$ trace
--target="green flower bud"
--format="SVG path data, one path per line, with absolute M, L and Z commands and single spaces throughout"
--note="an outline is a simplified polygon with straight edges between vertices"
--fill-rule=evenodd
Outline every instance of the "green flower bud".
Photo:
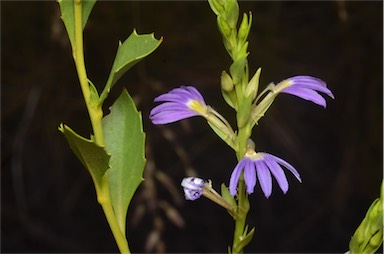
M 246 55 L 242 57 L 234 61 L 234 62 L 230 67 L 230 74 L 231 74 L 234 85 L 236 85 L 240 82 L 245 70 L 245 66 L 247 61 L 247 55 Z
M 364 249 L 363 253 L 375 253 L 376 251 L 381 245 L 383 241 L 383 229 L 381 228 L 378 232 L 371 237 L 369 243 L 365 249 Z
M 221 87 L 224 91 L 229 92 L 233 91 L 234 89 L 234 85 L 231 77 L 224 71 L 223 71 L 221 75 Z
M 254 75 L 248 84 L 246 88 L 245 95 L 247 97 L 251 96 L 252 97 L 252 101 L 255 99 L 258 91 L 259 81 L 260 74 L 261 72 L 261 68 L 259 68 Z
M 230 27 L 226 21 L 222 16 L 217 16 L 217 21 L 218 27 L 223 36 L 228 40 L 230 39 L 231 32 L 231 28 Z
M 235 30 L 237 25 L 239 12 L 239 7 L 237 1 L 238 0 L 227 0 L 227 2 L 225 8 L 225 17 L 228 24 L 233 30 Z
M 349 246 L 350 250 L 350 253 L 374 253 L 381 246 L 383 238 L 383 206 L 382 208 L 383 202 L 378 197 L 372 204 L 368 210 L 365 217 L 359 226 L 351 239 Z
M 244 100 L 239 103 L 239 107 L 237 111 L 237 120 L 238 128 L 243 128 L 249 121 L 251 117 L 252 103 L 251 98 L 244 98 Z
M 253 13 L 249 12 L 249 20 L 248 22 L 248 17 L 246 13 L 243 14 L 243 18 L 240 26 L 238 32 L 238 45 L 243 45 L 246 41 L 248 37 L 249 33 L 252 23 L 252 14 Z
M 238 48 L 237 54 L 237 58 L 240 58 L 244 56 L 247 56 L 248 54 L 247 52 L 248 42 L 245 42 L 239 50 Z
M 208 0 L 208 2 L 212 10 L 217 16 L 222 15 L 225 13 L 224 8 L 222 1 L 218 0 Z
M 233 90 L 229 92 L 227 92 L 222 89 L 222 95 L 224 99 L 227 103 L 230 106 L 236 110 L 237 110 L 238 104 L 236 96 L 236 94 L 235 90 Z

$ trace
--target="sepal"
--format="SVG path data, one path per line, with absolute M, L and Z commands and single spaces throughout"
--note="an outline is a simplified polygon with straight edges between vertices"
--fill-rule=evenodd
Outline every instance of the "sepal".
M 231 77 L 224 71 L 223 71 L 221 75 L 221 87 L 224 91 L 229 92 L 233 91 L 234 89 L 234 85 Z
M 222 14 L 223 12 L 224 14 L 224 7 L 222 1 L 218 0 L 208 0 L 208 2 L 213 12 L 218 16 Z
M 375 253 L 382 244 L 383 240 L 383 195 L 381 198 L 377 198 L 372 204 L 368 210 L 365 217 L 353 235 L 349 244 L 350 254 L 359 253 Z
M 239 4 L 238 6 L 237 0 L 227 0 L 227 2 L 225 8 L 225 14 L 228 24 L 231 28 L 231 29 L 235 30 L 237 25 L 239 12 Z
M 235 86 L 240 83 L 241 79 L 243 76 L 245 68 L 245 66 L 247 62 L 247 53 L 246 55 L 240 58 L 239 58 L 233 62 L 230 67 L 230 72 L 233 82 Z
M 238 45 L 243 45 L 246 41 L 248 37 L 249 33 L 252 23 L 252 14 L 253 13 L 249 12 L 249 20 L 246 13 L 243 14 L 243 18 L 238 31 Z
M 252 101 L 255 99 L 258 91 L 259 84 L 259 80 L 261 72 L 261 68 L 258 68 L 258 69 L 248 84 L 247 88 L 246 89 L 245 96 L 248 97 L 252 96 Z
M 230 193 L 229 189 L 228 189 L 224 183 L 222 183 L 221 188 L 221 194 L 224 199 L 230 204 L 234 206 L 237 206 L 235 199 Z

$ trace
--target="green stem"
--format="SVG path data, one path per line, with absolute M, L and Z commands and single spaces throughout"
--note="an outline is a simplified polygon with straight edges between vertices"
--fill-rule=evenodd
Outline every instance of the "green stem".
M 97 196 L 99 204 L 102 206 L 105 215 L 120 252 L 121 253 L 130 253 L 130 252 L 127 241 L 125 236 L 121 231 L 113 209 L 110 197 L 108 174 L 105 174 L 102 180 L 102 188 L 98 194 Z
M 76 41 L 73 50 L 73 55 L 82 91 L 90 118 L 94 134 L 94 140 L 97 145 L 104 146 L 104 138 L 102 124 L 102 120 L 103 114 L 101 104 L 91 101 L 92 91 L 90 90 L 85 65 L 83 47 L 83 37 L 82 14 L 82 0 L 74 0 L 75 30 L 75 35 Z M 116 242 L 121 253 L 130 253 L 127 241 L 124 232 L 121 231 L 115 214 L 112 206 L 110 192 L 108 176 L 106 173 L 103 177 L 101 187 L 96 189 L 97 197 L 98 201 L 102 207 Z
M 91 122 L 94 134 L 96 144 L 100 146 L 104 146 L 104 140 L 101 120 L 103 116 L 102 108 L 99 106 L 93 105 L 90 100 L 91 92 L 89 87 L 87 75 L 85 65 L 83 47 L 83 37 L 82 14 L 82 0 L 75 0 L 74 10 L 75 20 L 75 45 L 73 49 L 73 55 L 79 79 L 80 84 Z
M 242 176 L 239 182 L 238 187 L 238 211 L 239 217 L 235 222 L 234 241 L 233 239 L 232 253 L 244 253 L 244 250 L 242 245 L 240 244 L 243 238 L 243 236 L 248 232 L 245 232 L 247 214 L 249 210 L 249 203 L 248 196 L 246 192 L 245 184 L 244 180 Z
M 244 178 L 243 174 L 242 174 L 239 181 L 238 186 L 238 211 L 239 217 L 235 221 L 235 227 L 233 243 L 232 248 L 232 253 L 242 253 L 244 252 L 242 244 L 240 244 L 243 238 L 247 232 L 245 232 L 247 214 L 250 207 L 245 185 Z M 239 162 L 242 159 L 245 153 L 248 141 L 251 134 L 249 129 L 247 127 L 239 129 L 238 138 L 238 147 L 237 158 Z

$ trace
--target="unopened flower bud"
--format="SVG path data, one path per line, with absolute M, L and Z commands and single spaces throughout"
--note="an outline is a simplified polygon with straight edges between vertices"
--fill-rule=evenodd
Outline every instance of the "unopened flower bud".
M 228 24 L 231 28 L 232 29 L 236 29 L 237 23 L 238 22 L 239 8 L 237 1 L 238 0 L 227 0 L 226 7 L 225 5 L 226 19 Z
M 223 36 L 228 40 L 229 40 L 231 33 L 231 29 L 227 22 L 226 22 L 222 16 L 217 16 L 217 19 L 218 27 Z
M 261 70 L 261 68 L 259 68 L 254 75 L 248 84 L 247 88 L 245 93 L 246 97 L 252 96 L 252 100 L 254 100 L 256 97 L 258 90 L 259 85 L 259 81 Z
M 204 180 L 196 177 L 187 177 L 189 178 L 184 178 L 181 183 L 181 185 L 184 189 L 185 198 L 188 200 L 193 200 L 191 201 L 198 199 L 202 195 L 204 186 L 205 184 Z
M 252 22 L 252 15 L 250 11 L 249 16 L 249 20 L 248 22 L 248 17 L 246 13 L 243 14 L 243 18 L 238 31 L 238 44 L 241 45 L 245 43 L 249 34 L 250 29 Z
M 240 82 L 245 70 L 245 66 L 247 61 L 247 55 L 244 56 L 235 60 L 233 64 L 231 64 L 230 69 L 230 74 L 231 74 L 234 85 L 238 84 Z
M 364 219 L 355 232 L 349 244 L 350 252 L 351 254 L 358 253 L 375 253 L 377 249 L 381 246 L 383 239 L 383 220 L 382 215 L 383 211 L 382 204 L 382 199 L 377 198 L 372 204 L 368 210 Z
M 222 1 L 216 0 L 208 0 L 208 2 L 210 6 L 214 13 L 218 16 L 223 14 L 224 12 L 224 7 Z
M 224 70 L 221 75 L 221 86 L 224 91 L 229 92 L 233 91 L 234 87 L 232 79 Z

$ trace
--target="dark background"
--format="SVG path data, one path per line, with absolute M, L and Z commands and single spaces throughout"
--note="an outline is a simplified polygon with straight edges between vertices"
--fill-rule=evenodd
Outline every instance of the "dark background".
M 315 76 L 325 80 L 335 96 L 335 100 L 327 98 L 327 110 L 293 96 L 280 95 L 252 134 L 258 151 L 265 151 L 289 161 L 302 175 L 303 183 L 299 184 L 289 173 L 290 191 L 284 196 L 275 183 L 272 196 L 266 200 L 258 186 L 252 196 L 248 224 L 257 230 L 246 252 L 346 252 L 351 236 L 373 200 L 378 196 L 382 178 L 383 76 L 383 1 L 275 2 L 240 2 L 240 12 L 252 11 L 254 20 L 249 40 L 249 61 L 251 72 L 262 66 L 261 86 L 300 74 Z M 105 104 L 107 109 L 125 86 L 143 113 L 144 128 L 147 133 L 147 165 L 144 182 L 136 194 L 129 210 L 128 241 L 133 252 L 225 252 L 232 241 L 233 221 L 223 209 L 203 198 L 194 202 L 184 201 L 180 182 L 185 175 L 196 174 L 205 179 L 211 179 L 217 190 L 222 182 L 228 184 L 236 159 L 230 148 L 215 136 L 202 118 L 193 118 L 165 126 L 155 126 L 147 119 L 154 97 L 182 85 L 194 85 L 200 90 L 208 103 L 233 122 L 234 113 L 220 96 L 219 76 L 223 69 L 228 70 L 230 62 L 216 27 L 216 19 L 207 2 L 142 2 L 123 1 L 119 2 L 97 2 L 85 30 L 85 48 L 88 76 L 101 91 L 111 67 L 118 40 L 125 40 L 135 27 L 139 33 L 155 33 L 155 37 L 165 39 L 159 49 L 127 73 L 117 84 Z M 101 208 L 97 203 L 91 178 L 72 152 L 57 128 L 62 121 L 84 136 L 90 136 L 90 125 L 78 82 L 69 44 L 56 2 L 19 2 L 1 1 L 1 252 L 116 252 L 117 248 L 108 227 Z

